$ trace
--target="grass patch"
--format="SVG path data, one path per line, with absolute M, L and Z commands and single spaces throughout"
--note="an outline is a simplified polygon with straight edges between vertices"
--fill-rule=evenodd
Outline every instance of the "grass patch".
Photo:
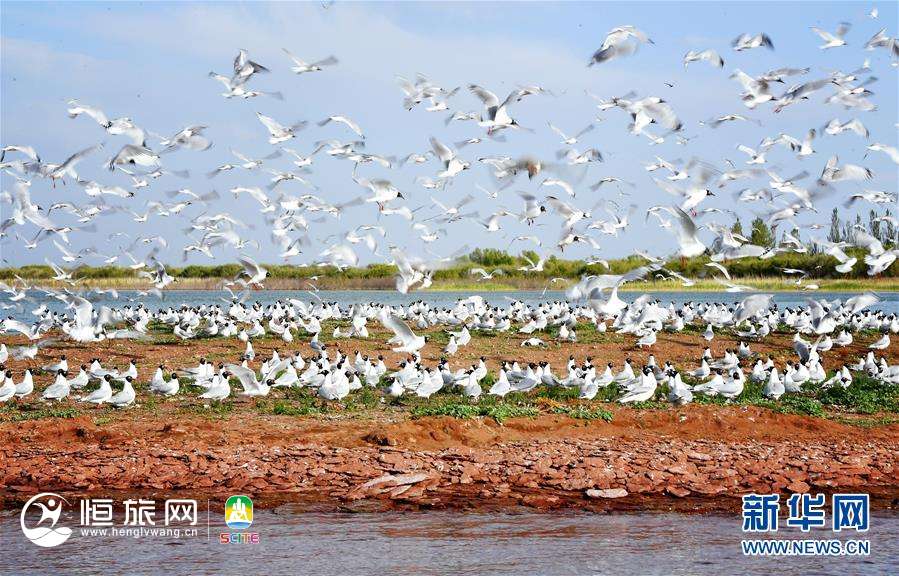
M 193 403 L 182 405 L 179 409 L 182 413 L 195 414 L 212 418 L 223 418 L 229 416 L 234 409 L 234 403 L 230 400 L 222 401 L 211 401 L 207 404 Z
M 75 408 L 51 407 L 43 406 L 35 404 L 22 404 L 17 406 L 11 405 L 4 406 L 0 411 L 0 421 L 15 422 L 56 418 L 70 419 L 81 415 L 81 411 Z
M 670 405 L 669 403 L 661 401 L 653 400 L 647 400 L 649 401 L 636 402 L 630 403 L 627 405 L 635 409 L 641 409 L 662 410 L 667 409 Z
M 554 412 L 558 414 L 563 414 L 575 419 L 586 420 L 603 420 L 607 422 L 612 422 L 613 416 L 611 412 L 600 407 L 593 407 L 581 405 L 575 406 L 560 406 L 555 408 Z
M 874 414 L 880 412 L 899 413 L 899 386 L 884 384 L 867 376 L 855 375 L 852 383 L 848 388 L 836 387 L 825 390 L 821 390 L 818 396 L 822 404 L 829 407 L 862 414 Z
M 527 417 L 532 418 L 538 416 L 540 412 L 538 408 L 528 404 L 522 405 L 492 400 L 488 398 L 484 402 L 476 404 L 469 404 L 450 401 L 444 401 L 434 404 L 424 404 L 413 406 L 410 411 L 410 415 L 414 418 L 434 416 L 448 416 L 460 419 L 469 419 L 483 416 L 492 418 L 499 423 L 511 418 Z
M 267 411 L 270 413 L 275 415 L 296 416 L 304 416 L 321 414 L 321 410 L 316 406 L 309 404 L 300 404 L 283 401 L 278 401 Z
M 779 413 L 804 415 L 820 417 L 826 416 L 822 403 L 818 399 L 800 395 L 783 395 L 775 405 L 771 408 Z
M 835 416 L 833 420 L 843 424 L 865 428 L 872 428 L 899 423 L 899 417 L 895 416 L 865 417 L 857 417 L 855 418 L 843 416 Z

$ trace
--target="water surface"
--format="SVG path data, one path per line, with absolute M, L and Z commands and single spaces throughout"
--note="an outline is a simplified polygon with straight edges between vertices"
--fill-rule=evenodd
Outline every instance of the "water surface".
M 743 558 L 739 543 L 742 537 L 739 515 L 689 515 L 666 513 L 591 514 L 585 513 L 525 513 L 515 514 L 446 512 L 326 513 L 298 513 L 284 508 L 274 511 L 257 510 L 251 530 L 260 533 L 260 544 L 222 545 L 218 541 L 221 514 L 213 511 L 208 540 L 204 518 L 201 536 L 176 544 L 171 539 L 92 539 L 76 536 L 55 549 L 40 549 L 23 538 L 19 530 L 18 515 L 13 510 L 0 519 L 1 548 L 7 573 L 21 575 L 56 573 L 67 574 L 295 574 L 331 576 L 360 574 L 478 576 L 485 575 L 654 574 L 896 574 L 899 567 L 899 514 L 874 514 L 869 533 L 839 533 L 839 539 L 863 538 L 871 541 L 870 557 Z M 798 529 L 781 529 L 777 538 L 833 538 L 829 529 L 817 529 L 804 536 Z
M 474 295 L 482 296 L 490 305 L 505 306 L 511 300 L 521 300 L 529 304 L 565 299 L 563 291 L 488 291 L 480 292 L 438 291 L 416 292 L 405 295 L 395 291 L 380 290 L 328 291 L 322 290 L 315 295 L 325 301 L 335 301 L 345 306 L 357 303 L 375 302 L 392 305 L 402 305 L 421 300 L 440 307 L 452 307 L 458 299 Z M 163 299 L 153 296 L 140 296 L 137 291 L 123 290 L 118 292 L 120 298 L 114 299 L 107 295 L 92 295 L 91 299 L 96 307 L 104 305 L 114 307 L 142 303 L 152 310 L 169 307 L 192 306 L 217 303 L 224 305 L 229 301 L 226 292 L 215 290 L 175 290 L 163 292 Z M 703 292 L 652 292 L 651 295 L 665 303 L 672 302 L 679 304 L 689 301 L 700 302 L 720 302 L 735 304 L 746 297 L 747 293 Z M 845 300 L 859 294 L 859 292 L 774 292 L 774 300 L 780 307 L 805 305 L 808 298 L 833 300 L 838 299 Z M 29 296 L 35 297 L 35 303 L 22 301 L 21 309 L 11 308 L 3 313 L 29 323 L 35 319 L 29 312 L 44 303 L 52 310 L 63 312 L 66 306 L 58 300 L 44 296 L 39 291 L 30 291 Z M 252 292 L 246 301 L 268 304 L 280 299 L 294 298 L 308 302 L 315 302 L 316 298 L 308 291 L 283 291 L 274 290 Z M 899 313 L 899 293 L 887 292 L 879 295 L 882 301 L 870 308 Z M 639 292 L 620 293 L 622 299 L 629 302 L 640 296 Z M 9 305 L 8 294 L 1 294 L 0 303 Z

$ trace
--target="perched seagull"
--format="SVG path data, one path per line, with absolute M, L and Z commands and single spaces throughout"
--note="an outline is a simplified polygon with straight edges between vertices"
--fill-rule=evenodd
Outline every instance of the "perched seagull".
M 884 334 L 880 339 L 867 346 L 871 349 L 879 350 L 883 350 L 889 347 L 890 341 L 889 334 Z

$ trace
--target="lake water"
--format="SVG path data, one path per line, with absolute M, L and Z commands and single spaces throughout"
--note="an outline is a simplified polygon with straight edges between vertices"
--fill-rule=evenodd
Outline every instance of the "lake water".
M 899 568 L 899 514 L 874 514 L 868 533 L 839 533 L 839 539 L 869 539 L 872 553 L 866 557 L 743 557 L 740 546 L 742 537 L 739 515 L 689 515 L 666 513 L 593 514 L 583 513 L 522 513 L 518 514 L 443 512 L 328 514 L 300 513 L 284 508 L 274 511 L 257 510 L 251 530 L 259 533 L 259 544 L 222 545 L 217 539 L 224 526 L 213 523 L 208 540 L 204 518 L 201 536 L 186 540 L 84 537 L 77 534 L 55 549 L 41 549 L 25 539 L 19 530 L 18 511 L 7 511 L 0 520 L 3 573 L 20 575 L 69 574 L 292 574 L 338 576 L 362 574 L 407 575 L 462 575 L 675 574 L 896 574 Z M 777 538 L 830 539 L 835 534 L 828 529 L 816 529 L 804 536 L 798 529 L 780 527 Z
M 481 295 L 490 305 L 505 306 L 511 300 L 521 300 L 531 304 L 554 300 L 565 300 L 564 293 L 559 291 L 512 291 L 462 292 L 418 292 L 403 295 L 395 291 L 321 291 L 316 294 L 325 301 L 336 301 L 346 306 L 354 303 L 375 302 L 393 305 L 405 304 L 421 300 L 437 306 L 452 306 L 458 299 L 473 295 Z M 153 296 L 138 296 L 138 292 L 122 290 L 117 301 L 105 295 L 91 295 L 95 305 L 122 306 L 132 301 L 141 302 L 152 310 L 163 308 L 227 302 L 222 300 L 228 294 L 222 291 L 196 290 L 176 290 L 163 292 L 163 299 Z M 687 301 L 706 302 L 710 301 L 736 303 L 748 295 L 717 292 L 652 292 L 652 296 L 666 303 L 672 301 L 679 304 Z M 808 298 L 823 299 L 845 299 L 855 296 L 860 292 L 784 292 L 774 293 L 774 301 L 782 307 L 804 305 Z M 11 308 L 2 313 L 27 322 L 31 322 L 35 319 L 29 312 L 44 303 L 51 309 L 62 312 L 66 307 L 56 299 L 49 298 L 34 290 L 28 294 L 35 299 L 35 303 L 22 301 L 21 309 Z M 260 291 L 251 293 L 247 301 L 267 304 L 279 299 L 295 298 L 305 301 L 315 301 L 308 291 Z M 899 292 L 886 292 L 879 295 L 882 301 L 871 308 L 892 312 L 899 312 Z M 638 291 L 619 294 L 626 301 L 631 301 L 641 295 Z M 8 295 L 4 293 L 0 297 L 0 303 L 9 305 Z

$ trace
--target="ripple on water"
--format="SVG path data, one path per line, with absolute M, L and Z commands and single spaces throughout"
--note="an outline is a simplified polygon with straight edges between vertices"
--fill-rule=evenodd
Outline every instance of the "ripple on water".
M 383 574 L 411 575 L 562 574 L 622 573 L 635 574 L 742 574 L 752 571 L 827 574 L 894 574 L 899 553 L 899 515 L 878 513 L 872 518 L 870 531 L 864 535 L 840 534 L 840 539 L 860 537 L 871 540 L 872 554 L 869 558 L 743 558 L 740 551 L 740 518 L 734 515 L 689 515 L 665 513 L 595 514 L 579 513 L 531 513 L 396 512 L 351 514 L 331 513 L 299 513 L 283 509 L 276 513 L 258 509 L 252 530 L 260 532 L 261 544 L 221 546 L 215 537 L 225 528 L 214 518 L 209 540 L 204 535 L 172 547 L 172 541 L 123 538 L 100 541 L 77 537 L 54 549 L 38 549 L 19 535 L 17 513 L 0 516 L 5 566 L 17 574 L 26 575 L 58 572 L 69 574 L 120 573 L 136 574 L 193 573 L 200 574 L 245 573 L 328 575 Z M 783 529 L 778 538 L 830 538 L 834 534 L 826 529 L 807 534 Z

